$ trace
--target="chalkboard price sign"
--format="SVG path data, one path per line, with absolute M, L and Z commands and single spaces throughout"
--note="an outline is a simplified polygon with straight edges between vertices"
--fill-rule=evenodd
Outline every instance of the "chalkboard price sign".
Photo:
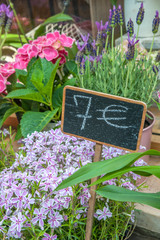
M 65 86 L 63 94 L 62 119 L 61 126 L 62 132 L 75 136 L 94 141 L 100 144 L 104 144 L 132 151 L 136 151 L 139 149 L 140 141 L 144 123 L 146 111 L 146 104 L 142 102 L 120 97 L 88 90 L 69 86 Z

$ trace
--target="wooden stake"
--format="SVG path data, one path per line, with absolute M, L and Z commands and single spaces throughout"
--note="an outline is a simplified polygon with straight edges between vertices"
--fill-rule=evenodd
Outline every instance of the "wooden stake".
M 85 240 L 91 240 L 92 231 L 93 219 L 95 207 L 96 196 L 96 192 L 95 191 L 97 186 L 95 185 L 93 186 L 91 186 L 90 191 L 91 196 L 89 200 L 89 207 L 87 215 L 86 233 Z M 100 161 L 102 149 L 102 144 L 100 144 L 96 143 L 95 150 L 95 155 L 93 161 L 93 162 L 97 162 Z M 91 183 L 95 182 L 98 178 L 99 177 L 95 177 L 91 179 Z

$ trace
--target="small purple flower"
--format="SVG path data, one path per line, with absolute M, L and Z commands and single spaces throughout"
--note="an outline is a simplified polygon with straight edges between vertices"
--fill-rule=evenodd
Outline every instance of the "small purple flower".
M 59 228 L 57 227 L 61 226 L 61 222 L 63 222 L 64 221 L 62 215 L 61 215 L 57 212 L 52 213 L 54 214 L 50 214 L 50 212 L 48 216 L 49 218 L 48 222 L 52 228 Z
M 159 16 L 159 12 L 157 11 L 156 11 L 155 18 L 153 19 L 152 26 L 152 30 L 153 34 L 156 34 L 158 31 L 160 20 Z
M 118 21 L 118 17 L 117 10 L 115 6 L 113 6 L 112 14 L 110 18 L 110 25 L 113 29 L 115 27 Z
M 131 40 L 128 32 L 128 40 L 127 38 L 128 42 L 128 51 L 126 53 L 126 57 L 128 61 L 129 59 L 129 61 L 133 59 L 134 58 L 135 48 L 135 44 L 136 44 L 140 41 L 138 40 L 134 42 L 134 41 L 136 37 L 136 36 L 135 34 L 132 40 Z
M 52 240 L 57 239 L 57 235 L 50 235 L 46 233 L 44 233 L 44 238 L 41 239 L 44 240 Z
M 144 18 L 144 13 L 143 2 L 142 2 L 137 15 L 136 20 L 136 22 L 139 26 L 141 24 Z
M 127 24 L 127 31 L 129 34 L 129 36 L 132 36 L 134 32 L 134 24 L 132 20 L 130 19 L 132 18 L 130 18 Z
M 44 208 L 37 209 L 37 207 L 34 211 L 34 214 L 37 215 L 37 216 L 32 219 L 32 223 L 35 225 L 38 221 L 39 223 L 39 225 L 42 230 L 44 229 L 44 221 L 42 220 L 46 219 L 46 215 L 45 210 Z
M 12 218 L 11 216 L 11 224 L 10 229 L 11 231 L 16 230 L 20 233 L 21 231 L 21 229 L 25 220 L 26 220 L 25 215 L 24 217 L 20 211 L 17 216 L 18 217 L 13 216 Z
M 98 21 L 95 22 L 97 27 L 98 32 L 102 32 L 102 31 L 106 30 L 108 23 L 107 21 L 103 26 L 103 24 L 102 19 L 99 23 Z
M 95 216 L 99 221 L 103 219 L 106 220 L 106 218 L 108 218 L 112 217 L 112 214 L 109 209 L 108 207 L 109 206 L 105 207 L 104 206 L 103 211 L 99 209 L 97 210 Z

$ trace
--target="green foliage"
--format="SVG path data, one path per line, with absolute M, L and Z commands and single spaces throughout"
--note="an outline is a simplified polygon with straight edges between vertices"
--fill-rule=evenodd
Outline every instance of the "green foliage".
M 71 186 L 75 185 L 82 182 L 98 176 L 105 175 L 105 176 L 101 178 L 92 185 L 98 184 L 111 179 L 122 176 L 125 173 L 132 171 L 140 175 L 145 176 L 149 176 L 154 175 L 160 179 L 160 166 L 152 166 L 134 167 L 130 166 L 138 159 L 146 155 L 153 155 L 160 156 L 160 151 L 153 150 L 149 150 L 142 153 L 132 153 L 118 157 L 107 160 L 102 161 L 88 164 L 84 166 L 68 178 L 63 181 L 55 190 L 59 190 Z M 121 187 L 109 186 L 104 187 L 100 187 L 96 192 L 102 196 L 113 200 L 120 201 L 124 201 L 137 202 L 142 204 L 146 204 L 156 208 L 160 209 L 160 193 L 147 194 L 149 193 L 141 193 L 133 191 L 127 190 Z
M 68 15 L 62 13 L 58 13 L 60 14 L 57 14 L 48 18 L 48 19 L 44 21 L 44 23 L 40 25 L 40 26 L 35 32 L 34 39 L 35 39 L 39 36 L 41 36 L 45 34 L 45 26 L 50 23 L 55 23 L 67 21 L 73 21 L 73 19 Z
M 8 33 L 6 38 L 5 41 L 4 46 L 12 46 L 16 48 L 18 48 L 22 47 L 23 44 L 28 43 L 25 37 L 23 36 L 25 35 L 21 35 L 10 33 Z M 5 36 L 3 33 L 1 37 L 2 40 L 2 42 Z
M 62 106 L 62 102 L 63 90 L 64 86 L 69 85 L 75 85 L 75 79 L 68 79 L 66 75 L 63 81 L 59 79 L 57 73 L 59 66 L 60 59 L 54 64 L 46 60 L 40 58 L 38 59 L 32 58 L 28 65 L 27 70 L 28 71 L 16 69 L 16 73 L 11 76 L 9 80 L 12 84 L 7 88 L 8 94 L 7 96 L 1 99 L 0 110 L 0 128 L 5 120 L 13 113 L 19 112 L 22 117 L 20 124 L 20 128 L 17 133 L 16 138 L 17 139 L 21 136 L 26 137 L 30 133 L 43 130 L 46 125 L 52 120 L 56 121 L 60 119 Z M 22 82 L 20 83 L 15 82 L 18 78 Z
M 84 88 L 106 93 L 119 96 L 141 101 L 145 102 L 149 107 L 152 100 L 153 93 L 155 90 L 157 85 L 160 81 L 157 77 L 157 74 L 154 73 L 152 67 L 152 59 L 148 58 L 145 56 L 141 56 L 140 60 L 136 60 L 136 54 L 134 59 L 128 62 L 125 57 L 124 53 L 123 53 L 117 48 L 112 49 L 108 48 L 107 53 L 103 53 L 101 61 L 98 62 L 94 61 L 93 65 L 86 59 L 86 65 L 85 70 L 83 74 L 79 74 L 79 82 L 80 86 Z
M 9 167 L 12 165 L 15 159 L 15 152 L 13 148 L 14 134 L 10 126 L 9 131 L 5 129 L 1 130 L 0 131 L 0 170 L 1 172 L 4 168 Z

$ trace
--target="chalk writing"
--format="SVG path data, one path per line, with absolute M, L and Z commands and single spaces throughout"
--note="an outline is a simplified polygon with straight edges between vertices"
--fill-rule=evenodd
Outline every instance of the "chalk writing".
M 121 113 L 127 113 L 128 109 L 127 107 L 119 105 L 110 105 L 105 108 L 106 109 L 100 110 L 95 110 L 98 111 L 102 111 L 103 113 L 103 117 L 101 118 L 96 118 L 99 120 L 104 120 L 108 125 L 118 128 L 123 128 L 125 129 L 131 127 L 133 126 L 124 126 L 113 123 L 114 121 L 119 120 L 124 120 L 127 118 L 125 117 L 106 117 L 106 113 L 109 112 L 111 112 L 116 113 L 114 112 Z
M 79 95 L 75 95 L 73 96 L 74 100 L 74 101 L 77 107 L 78 107 L 78 98 L 83 99 L 88 99 L 88 103 L 85 114 L 86 115 L 80 114 L 75 115 L 79 118 L 83 118 L 82 127 L 81 125 L 81 129 L 82 131 L 85 127 L 86 122 L 87 118 L 91 118 L 93 116 L 88 115 L 91 104 L 91 102 L 92 98 L 90 97 Z

